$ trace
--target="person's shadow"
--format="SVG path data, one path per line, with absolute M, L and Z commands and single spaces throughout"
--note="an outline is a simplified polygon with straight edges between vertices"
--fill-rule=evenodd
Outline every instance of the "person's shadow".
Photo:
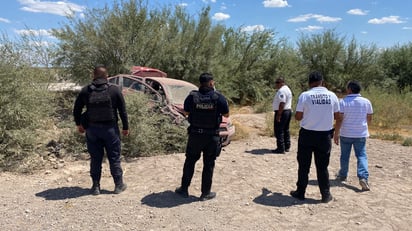
M 355 192 L 359 193 L 361 192 L 365 192 L 360 189 L 345 182 L 346 181 L 341 181 L 337 179 L 331 179 L 329 180 L 330 184 L 330 187 L 344 187 L 354 191 Z M 309 180 L 308 184 L 311 185 L 318 185 L 318 181 L 316 180 Z
M 169 208 L 174 207 L 185 204 L 188 204 L 199 200 L 199 198 L 192 196 L 187 197 L 189 198 L 184 198 L 181 196 L 170 190 L 165 190 L 167 191 L 157 193 L 153 193 L 146 196 L 141 199 L 141 203 L 148 206 L 152 207 L 163 208 Z
M 320 202 L 318 201 L 310 198 L 306 198 L 306 199 L 302 201 L 292 197 L 293 196 L 285 195 L 281 194 L 283 193 L 276 193 L 272 192 L 266 188 L 262 188 L 262 194 L 255 198 L 253 201 L 254 202 L 258 204 L 266 205 L 266 206 L 287 207 L 292 206 L 300 204 L 316 204 Z
M 265 149 L 255 149 L 246 151 L 244 152 L 249 153 L 255 155 L 260 155 L 271 154 L 275 154 L 275 155 L 278 153 L 272 153 L 272 150 L 270 149 L 263 148 Z M 283 155 L 282 153 L 281 155 Z
M 47 200 L 64 200 L 74 198 L 78 198 L 83 196 L 90 195 L 90 189 L 88 188 L 82 188 L 77 186 L 75 187 L 63 187 L 52 189 L 48 189 L 44 191 L 34 194 L 38 197 L 42 197 L 46 199 Z M 105 190 L 100 190 L 101 195 L 102 194 L 108 194 L 112 193 L 112 192 Z

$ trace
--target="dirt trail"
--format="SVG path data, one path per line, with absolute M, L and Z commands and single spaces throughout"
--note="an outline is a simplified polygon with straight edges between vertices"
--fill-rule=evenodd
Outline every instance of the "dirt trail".
M 293 137 L 291 151 L 286 154 L 271 154 L 270 150 L 274 148 L 274 138 L 252 134 L 250 139 L 235 141 L 225 148 L 216 163 L 213 188 L 217 195 L 216 199 L 203 202 L 198 201 L 202 163 L 198 162 L 192 185 L 189 190 L 191 196 L 187 199 L 181 198 L 172 192 L 180 181 L 184 157 L 183 153 L 139 159 L 123 164 L 128 189 L 120 195 L 111 194 L 114 186 L 106 163 L 102 180 L 102 195 L 92 196 L 88 194 L 90 184 L 87 161 L 66 162 L 64 167 L 60 169 L 45 170 L 32 175 L 20 175 L 8 173 L 0 173 L 0 230 L 411 230 L 412 213 L 410 208 L 412 191 L 412 167 L 411 148 L 380 140 L 370 139 L 367 143 L 369 158 L 371 192 L 360 192 L 356 175 L 356 160 L 352 158 L 347 182 L 343 184 L 332 180 L 331 192 L 335 199 L 327 204 L 321 204 L 316 178 L 316 174 L 312 165 L 306 201 L 300 202 L 289 196 L 289 191 L 295 188 L 297 174 L 296 151 L 296 137 Z M 241 120 L 258 130 L 264 125 L 263 116 L 243 115 L 234 119 Z M 339 146 L 333 146 L 330 168 L 331 180 L 338 169 L 339 161 Z

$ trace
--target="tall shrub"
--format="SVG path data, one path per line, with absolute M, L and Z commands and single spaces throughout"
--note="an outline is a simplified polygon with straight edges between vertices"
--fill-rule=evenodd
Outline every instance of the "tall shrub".
M 10 41 L 7 37 L 3 35 L 0 40 L 0 52 L 3 56 L 0 60 L 0 158 L 0 168 L 11 169 L 21 166 L 25 167 L 25 161 L 31 158 L 36 152 L 37 144 L 40 142 L 38 132 L 42 130 L 49 119 L 52 112 L 50 105 L 50 96 L 46 90 L 47 85 L 44 81 L 48 78 L 48 70 L 43 68 L 33 66 L 28 58 L 23 51 L 26 44 L 17 42 Z
M 179 152 L 183 152 L 186 142 L 187 137 L 186 132 L 186 127 L 184 124 L 180 125 L 173 124 L 171 118 L 161 113 L 160 110 L 161 105 L 154 105 L 145 95 L 137 94 L 131 94 L 126 96 L 126 105 L 129 119 L 130 135 L 122 138 L 123 140 L 123 155 L 130 157 L 149 156 Z

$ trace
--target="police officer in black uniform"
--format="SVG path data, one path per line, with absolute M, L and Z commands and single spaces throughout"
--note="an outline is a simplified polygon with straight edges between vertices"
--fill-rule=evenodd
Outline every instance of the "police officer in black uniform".
M 94 75 L 92 83 L 82 88 L 75 102 L 73 112 L 74 118 L 77 128 L 80 133 L 86 133 L 87 148 L 91 158 L 90 167 L 90 173 L 93 183 L 91 190 L 92 195 L 100 195 L 100 182 L 103 158 L 105 149 L 109 161 L 111 174 L 114 180 L 115 186 L 114 193 L 118 194 L 125 190 L 127 186 L 123 181 L 123 172 L 121 166 L 120 156 L 121 148 L 120 133 L 117 121 L 119 115 L 123 125 L 122 134 L 126 136 L 129 134 L 128 127 L 128 120 L 124 98 L 120 90 L 117 86 L 109 84 L 107 80 L 108 74 L 106 67 L 102 65 L 97 65 L 94 70 Z M 82 114 L 83 109 L 86 105 L 86 112 Z
M 186 151 L 186 157 L 183 169 L 183 174 L 180 187 L 174 191 L 185 198 L 189 196 L 188 190 L 194 173 L 195 165 L 201 156 L 201 152 L 203 152 L 203 166 L 200 201 L 212 199 L 216 196 L 216 193 L 211 191 L 212 180 L 216 157 L 219 156 L 221 149 L 221 143 L 219 133 L 219 126 L 223 116 L 229 117 L 229 109 L 227 101 L 225 97 L 214 89 L 214 82 L 212 74 L 208 73 L 202 73 L 199 78 L 200 86 L 198 91 L 192 91 L 185 100 L 184 105 L 184 110 L 188 118 L 190 125 L 188 129 L 189 136 Z

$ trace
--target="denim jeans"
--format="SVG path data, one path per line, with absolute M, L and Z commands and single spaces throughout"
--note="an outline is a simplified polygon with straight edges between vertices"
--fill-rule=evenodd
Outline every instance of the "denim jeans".
M 368 180 L 369 175 L 368 170 L 368 160 L 366 150 L 366 137 L 360 138 L 350 138 L 341 136 L 340 139 L 341 150 L 340 163 L 340 167 L 339 176 L 343 177 L 347 177 L 349 168 L 349 163 L 352 146 L 354 147 L 355 155 L 357 159 L 357 177 L 360 179 L 364 179 Z

